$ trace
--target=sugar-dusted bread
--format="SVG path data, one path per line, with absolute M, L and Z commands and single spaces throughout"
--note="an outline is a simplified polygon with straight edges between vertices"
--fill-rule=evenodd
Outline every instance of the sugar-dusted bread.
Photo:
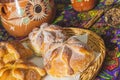
M 61 43 L 62 42 L 57 43 L 53 43 L 49 46 L 49 50 L 47 50 L 43 57 L 44 59 L 44 63 L 46 71 L 48 74 L 49 75 L 56 77 L 65 77 L 77 74 L 82 72 L 89 67 L 89 65 L 93 62 L 95 58 L 95 54 L 94 53 L 87 45 L 87 44 L 84 43 L 79 40 L 77 36 L 72 36 L 74 37 L 71 37 L 67 40 L 66 41 Z
M 13 41 L 9 42 L 0 42 L 0 63 L 1 65 L 0 66 L 2 67 L 2 64 L 6 64 L 6 63 L 15 61 L 19 59 L 25 59 L 29 57 L 33 54 L 32 50 L 29 49 L 24 47 L 19 41 Z
M 62 28 L 56 25 L 48 25 L 47 23 L 43 23 L 40 27 L 41 28 L 36 28 L 29 34 L 29 38 L 31 45 L 33 49 L 36 53 L 36 54 L 40 56 L 45 53 L 46 50 L 50 48 L 47 47 L 52 43 L 57 42 L 61 42 L 65 41 L 67 37 L 66 38 L 66 34 L 64 34 Z
M 5 64 L 5 66 L 0 69 L 0 80 L 41 80 L 41 79 L 46 73 L 44 69 L 39 68 L 31 63 L 29 62 L 17 61 L 14 63 L 9 63 Z

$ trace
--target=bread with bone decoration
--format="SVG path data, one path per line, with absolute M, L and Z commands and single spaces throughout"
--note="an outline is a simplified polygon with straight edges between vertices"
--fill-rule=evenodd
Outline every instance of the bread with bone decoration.
M 0 69 L 0 80 L 41 80 L 42 77 L 45 76 L 46 73 L 45 70 L 34 65 L 33 63 L 25 61 L 19 60 L 21 61 L 17 61 L 13 63 L 9 63 L 5 64 L 5 66 Z
M 4 66 L 4 64 L 15 61 L 21 59 L 26 59 L 32 56 L 33 52 L 33 51 L 28 48 L 24 47 L 19 41 L 11 41 L 7 42 L 3 41 L 4 42 L 0 42 L 0 65 L 1 63 L 0 67 Z
M 48 74 L 48 75 L 59 78 L 68 77 L 75 75 L 79 73 L 81 73 L 86 69 L 88 68 L 90 64 L 94 61 L 95 57 L 95 55 L 92 49 L 89 48 L 86 43 L 84 43 L 78 39 L 78 36 L 73 36 L 69 38 L 69 39 L 62 43 L 53 43 L 49 46 L 49 50 L 47 51 L 46 52 L 43 57 L 44 59 L 44 63 L 45 69 Z
M 65 41 L 67 37 L 65 33 L 64 33 L 62 28 L 60 26 L 54 25 L 50 25 L 46 23 L 44 23 L 39 27 L 41 28 L 36 28 L 29 34 L 29 38 L 30 42 L 32 48 L 38 56 L 40 56 L 44 54 L 46 50 L 50 49 L 47 47 L 52 43 L 57 42 L 61 42 Z

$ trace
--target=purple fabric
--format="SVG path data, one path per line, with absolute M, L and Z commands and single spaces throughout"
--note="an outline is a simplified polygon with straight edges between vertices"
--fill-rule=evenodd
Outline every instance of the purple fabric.
M 112 27 L 114 26 L 109 26 L 105 23 L 104 18 L 104 16 L 102 16 L 98 22 L 95 22 L 97 23 L 88 30 L 90 30 L 96 33 L 102 37 L 105 43 L 107 50 L 106 57 L 101 70 L 98 75 L 97 74 L 96 80 L 120 80 L 120 26 Z M 91 18 L 95 16 L 98 10 L 105 7 L 107 5 L 111 5 L 115 3 L 119 3 L 120 0 L 100 0 L 98 4 L 96 5 L 95 9 L 85 12 L 76 12 L 72 7 L 70 4 L 70 0 L 55 0 L 57 8 L 56 16 L 54 22 L 53 20 L 53 24 L 55 24 L 59 25 L 63 27 L 76 27 L 83 28 L 83 27 Z M 3 29 L 1 29 L 0 32 L 0 41 L 11 40 L 15 39 L 12 37 L 8 34 L 7 34 L 5 30 Z M 0 27 L 2 28 L 2 26 Z

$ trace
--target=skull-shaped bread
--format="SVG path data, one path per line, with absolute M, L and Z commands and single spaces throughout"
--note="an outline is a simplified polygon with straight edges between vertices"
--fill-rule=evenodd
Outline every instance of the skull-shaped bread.
M 63 32 L 62 28 L 56 25 L 48 25 L 47 23 L 43 23 L 40 27 L 40 29 L 38 28 L 34 29 L 29 35 L 30 42 L 34 51 L 40 56 L 40 55 L 44 54 L 47 49 L 49 49 L 48 46 L 52 43 L 57 42 L 61 42 L 65 41 L 67 37 L 66 36 Z
M 0 42 L 0 64 L 3 64 L 1 65 L 0 66 L 3 67 L 1 66 L 9 62 L 15 61 L 19 59 L 25 59 L 31 56 L 33 53 L 30 49 L 26 48 L 18 41 L 13 41 L 9 42 Z
M 9 63 L 5 64 L 5 66 L 0 69 L 0 80 L 41 80 L 42 76 L 44 76 L 46 73 L 44 69 L 39 68 L 31 63 L 29 62 L 18 61 L 18 62 L 13 63 Z
M 43 57 L 44 59 L 44 65 L 47 73 L 52 76 L 57 77 L 65 77 L 77 74 L 77 73 L 81 73 L 82 72 L 89 67 L 89 65 L 93 62 L 95 58 L 95 54 L 94 53 L 87 45 L 87 44 L 84 43 L 78 39 L 78 36 L 73 36 L 71 37 L 67 40 L 66 41 L 61 43 L 62 42 L 58 43 L 53 43 L 49 45 L 49 50 L 47 50 Z

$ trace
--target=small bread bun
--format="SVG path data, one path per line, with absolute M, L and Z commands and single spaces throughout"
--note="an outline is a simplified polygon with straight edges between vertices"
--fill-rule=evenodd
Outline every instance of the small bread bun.
M 66 40 L 66 36 L 67 35 L 63 34 L 63 32 L 62 28 L 56 25 L 48 25 L 47 23 L 43 23 L 40 27 L 41 28 L 35 28 L 29 35 L 30 42 L 33 49 L 38 56 L 40 56 L 44 54 L 47 49 L 50 49 L 48 47 L 51 43 L 56 42 L 64 42 Z
M 77 37 L 78 36 L 72 36 L 74 37 L 70 37 L 69 39 L 62 43 L 52 43 L 49 48 L 49 49 L 44 56 L 43 55 L 44 61 L 45 69 L 49 76 L 50 75 L 54 77 L 65 77 L 77 74 L 77 73 L 81 73 L 82 72 L 86 69 L 87 69 L 90 64 L 92 63 L 95 58 L 95 55 L 93 51 L 84 43 L 80 41 Z
M 6 63 L 18 60 L 19 59 L 25 59 L 31 56 L 33 53 L 30 49 L 25 48 L 19 41 L 12 41 L 10 42 L 0 42 L 0 57 L 1 65 L 3 63 L 7 64 Z
M 5 64 L 5 66 L 0 69 L 0 80 L 41 80 L 41 79 L 46 73 L 44 69 L 39 68 L 31 63 L 29 62 L 17 61 L 14 63 L 9 63 Z

